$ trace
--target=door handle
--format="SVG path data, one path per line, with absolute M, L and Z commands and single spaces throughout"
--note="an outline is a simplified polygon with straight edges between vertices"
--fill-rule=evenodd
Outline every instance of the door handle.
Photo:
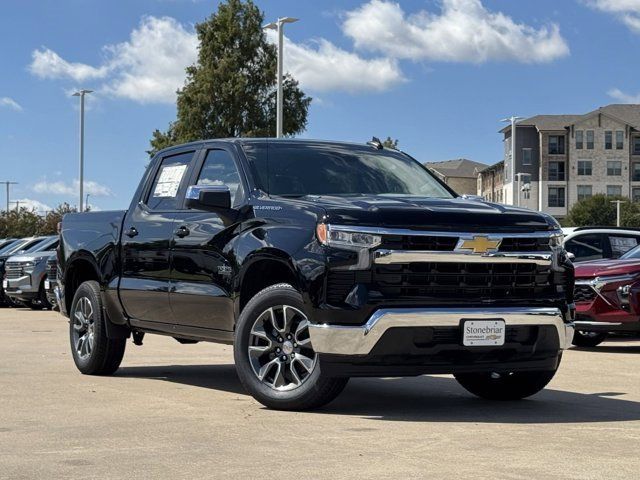
M 190 233 L 190 231 L 185 225 L 181 226 L 175 231 L 175 235 L 180 238 L 182 238 L 188 236 Z
M 126 235 L 130 238 L 132 238 L 138 235 L 139 232 L 138 232 L 136 228 L 132 226 L 128 230 L 125 234 Z

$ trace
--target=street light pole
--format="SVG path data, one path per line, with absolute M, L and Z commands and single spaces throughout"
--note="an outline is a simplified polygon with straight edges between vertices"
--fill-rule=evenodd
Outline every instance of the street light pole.
M 524 117 L 512 116 L 501 120 L 501 122 L 506 122 L 510 123 L 511 127 L 511 170 L 509 175 L 512 186 L 512 194 L 511 205 L 515 204 L 515 182 L 516 178 L 515 174 L 516 164 L 516 123 Z
M 10 207 L 10 186 L 18 184 L 18 182 L 6 181 L 2 182 L 0 182 L 5 184 L 6 188 L 6 210 L 8 214 Z
M 627 203 L 626 201 L 620 200 L 609 201 L 612 203 L 616 204 L 616 226 L 620 228 L 621 218 L 621 204 Z
M 83 193 L 84 171 L 84 123 L 85 101 L 85 95 L 93 92 L 92 90 L 82 89 L 72 95 L 80 98 L 80 128 L 79 137 L 80 135 L 79 144 L 80 142 L 79 149 L 80 149 L 79 156 L 79 211 L 83 212 Z
M 284 24 L 297 22 L 298 19 L 290 17 L 284 17 L 276 19 L 278 21 L 267 24 L 262 28 L 276 30 L 278 35 L 277 58 L 277 97 L 276 112 L 277 116 L 276 123 L 276 138 L 281 138 L 283 135 L 283 57 L 284 30 Z
M 85 204 L 85 208 L 88 212 L 89 206 L 89 199 L 90 193 L 88 193 L 86 195 Z

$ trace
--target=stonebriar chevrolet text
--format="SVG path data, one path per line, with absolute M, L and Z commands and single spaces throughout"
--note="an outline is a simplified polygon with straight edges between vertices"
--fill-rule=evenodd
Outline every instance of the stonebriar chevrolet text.
M 199 142 L 166 149 L 152 159 L 127 211 L 69 214 L 63 219 L 58 259 L 60 312 L 70 317 L 70 344 L 77 369 L 86 374 L 111 374 L 119 368 L 129 336 L 140 346 L 146 333 L 169 335 L 182 344 L 210 341 L 233 344 L 237 372 L 244 387 L 259 401 L 272 408 L 297 410 L 318 407 L 337 397 L 351 376 L 405 376 L 431 373 L 452 374 L 470 392 L 489 399 L 519 399 L 540 391 L 551 380 L 572 337 L 574 269 L 562 246 L 563 236 L 556 221 L 544 214 L 459 197 L 410 156 L 374 142 L 366 145 L 316 141 L 234 139 Z

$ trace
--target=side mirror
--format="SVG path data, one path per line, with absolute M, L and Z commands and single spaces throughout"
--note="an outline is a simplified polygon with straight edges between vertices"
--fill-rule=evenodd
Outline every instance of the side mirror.
M 231 194 L 228 186 L 224 185 L 210 186 L 192 186 L 188 187 L 185 198 L 186 208 L 209 211 L 231 210 Z
M 566 254 L 568 259 L 572 261 L 574 261 L 576 257 L 574 253 L 568 252 Z

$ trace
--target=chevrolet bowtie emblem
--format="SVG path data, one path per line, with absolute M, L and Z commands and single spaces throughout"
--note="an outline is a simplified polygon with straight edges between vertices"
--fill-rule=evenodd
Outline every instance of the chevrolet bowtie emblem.
M 456 249 L 459 250 L 471 250 L 475 254 L 482 254 L 497 250 L 501 242 L 501 239 L 490 239 L 486 236 L 475 236 L 471 239 L 461 239 Z

